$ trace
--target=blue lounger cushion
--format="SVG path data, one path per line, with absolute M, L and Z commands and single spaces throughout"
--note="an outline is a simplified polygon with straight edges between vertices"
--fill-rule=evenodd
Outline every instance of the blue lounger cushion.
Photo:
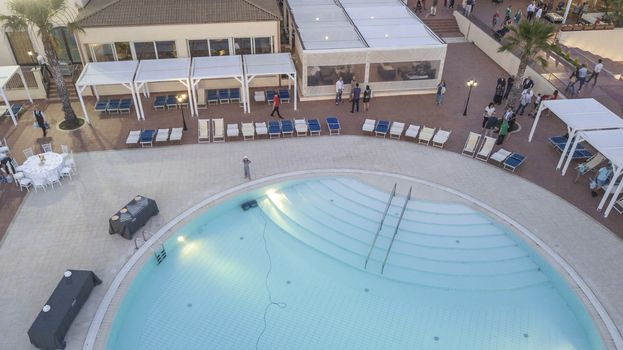
M 510 167 L 515 168 L 522 164 L 526 157 L 517 153 L 513 153 L 504 161 L 504 165 Z
M 119 105 L 119 109 L 129 109 L 132 105 L 132 100 L 130 99 L 122 99 Z
M 268 103 L 272 103 L 275 95 L 277 93 L 273 90 L 267 90 L 266 93 L 266 99 Z
M 107 111 L 118 111 L 119 109 L 120 101 L 121 103 L 120 99 L 111 99 L 108 104 L 107 109 Z
M 230 97 L 229 90 L 224 89 L 220 89 L 219 91 L 218 89 L 218 96 L 219 100 L 229 100 Z
M 288 90 L 282 89 L 280 91 L 279 89 L 279 94 L 280 98 L 285 99 L 283 98 L 288 99 L 290 98 L 290 94 Z
M 165 107 L 167 97 L 165 96 L 157 96 L 154 101 L 153 106 L 155 108 L 164 108 L 164 105 Z
M 568 140 L 568 138 L 561 136 L 554 136 L 549 138 L 550 143 L 554 144 L 552 145 L 562 144 L 566 144 Z
M 171 105 L 177 105 L 177 100 L 175 95 L 168 95 L 166 98 L 166 104 L 167 106 Z
M 95 111 L 98 112 L 105 112 L 109 102 L 108 100 L 100 100 L 102 101 L 98 101 L 95 106 Z
M 208 94 L 207 98 L 208 102 L 214 101 L 218 101 L 218 94 L 217 90 L 208 90 Z
M 384 121 L 382 120 L 378 122 L 375 129 L 375 132 L 378 133 L 386 134 L 389 128 L 389 121 Z
M 140 142 L 142 143 L 151 142 L 156 132 L 156 130 L 149 129 L 147 130 L 143 130 L 141 133 L 140 138 Z
M 322 129 L 321 128 L 319 121 L 316 119 L 309 119 L 308 122 L 308 127 L 311 132 L 318 132 Z
M 229 90 L 229 95 L 230 99 L 235 99 L 239 100 L 240 98 L 240 92 L 239 88 L 232 88 L 230 89 Z
M 281 124 L 283 134 L 284 133 L 293 133 L 294 131 L 294 126 L 292 121 L 290 120 L 283 120 Z

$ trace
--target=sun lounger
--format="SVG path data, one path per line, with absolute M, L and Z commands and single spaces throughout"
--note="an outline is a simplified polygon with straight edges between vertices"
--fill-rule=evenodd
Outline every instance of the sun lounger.
M 119 108 L 121 100 L 119 99 L 111 99 L 108 104 L 107 108 L 106 109 L 108 113 L 119 113 Z
M 281 124 L 282 133 L 284 137 L 293 136 L 295 129 L 295 128 L 294 124 L 292 120 L 283 120 L 282 119 Z
M 620 197 L 615 203 L 613 207 L 619 214 L 623 214 L 623 197 Z
M 10 106 L 11 110 L 16 117 L 20 116 L 21 112 L 22 114 L 24 109 L 22 103 L 15 103 Z M 8 109 L 7 109 L 4 114 L 6 117 L 10 116 L 10 113 Z
M 97 102 L 94 109 L 96 113 L 105 113 L 109 102 L 108 100 L 99 100 L 101 101 L 97 101 Z
M 219 104 L 228 104 L 230 103 L 229 90 L 227 89 L 219 89 L 218 92 L 218 96 Z
M 267 90 L 266 93 L 266 100 L 268 104 L 273 104 L 274 100 L 274 97 L 276 93 L 274 90 Z
M 279 89 L 279 95 L 281 102 L 288 103 L 290 103 L 290 94 L 288 89 Z
M 230 88 L 229 91 L 229 96 L 230 102 L 234 102 L 235 101 L 239 102 L 241 101 L 240 94 L 240 89 L 238 88 Z
M 485 162 L 488 161 L 494 146 L 496 142 L 496 138 L 485 136 L 484 141 L 481 146 L 480 151 L 476 154 L 475 158 Z
M 525 161 L 526 157 L 517 153 L 512 153 L 505 161 L 504 159 L 503 165 L 504 169 L 508 170 L 512 172 L 513 172 Z
M 254 94 L 254 98 L 255 102 L 265 102 L 266 100 L 266 95 L 264 91 L 255 91 Z
M 466 156 L 473 157 L 474 157 L 476 153 L 477 147 L 479 143 L 481 135 L 477 133 L 471 132 L 470 132 L 465 144 L 463 150 L 461 154 Z
M 331 135 L 339 135 L 341 130 L 341 127 L 339 121 L 337 117 L 327 117 L 326 120 L 327 126 Z
M 362 127 L 362 131 L 365 132 L 374 133 L 376 126 L 376 120 L 369 119 L 365 119 L 364 123 Z
M 255 125 L 255 131 L 258 137 L 264 135 L 268 136 L 268 128 L 266 122 L 256 122 Z
M 208 105 L 213 104 L 218 104 L 219 102 L 219 98 L 217 90 L 208 90 L 207 93 L 207 101 Z
M 499 150 L 492 154 L 489 159 L 495 161 L 500 165 L 513 153 L 504 149 L 499 149 Z
M 419 136 L 418 142 L 424 144 L 429 145 L 433 137 L 435 132 L 435 128 L 429 128 L 424 126 L 421 130 Z
M 295 119 L 295 128 L 297 136 L 307 136 L 308 130 L 308 125 L 305 119 Z
M 385 137 L 387 134 L 389 130 L 389 127 L 390 123 L 391 122 L 382 120 L 378 122 L 374 130 L 375 134 L 375 136 L 381 136 Z
M 405 132 L 405 137 L 409 137 L 413 138 L 414 142 L 416 140 L 418 135 L 421 128 L 421 127 L 417 125 L 412 124 L 411 123 Z
M 549 142 L 554 146 L 561 144 L 562 144 L 564 148 L 564 145 L 567 143 L 568 139 L 567 137 L 561 136 L 554 136 L 549 138 Z
M 279 138 L 281 134 L 281 124 L 277 121 L 269 121 L 268 128 L 268 130 L 269 138 L 273 139 L 272 138 L 274 137 Z
M 223 118 L 214 118 L 216 119 L 212 119 L 213 126 L 212 131 L 212 142 L 225 142 L 225 135 L 224 122 Z
M 586 161 L 576 166 L 577 175 L 574 181 L 575 182 L 577 182 L 581 176 L 597 168 L 597 166 L 603 162 L 606 158 L 600 153 L 598 153 Z
M 311 137 L 312 136 L 321 134 L 321 127 L 320 123 L 318 119 L 309 119 L 307 123 L 308 123 L 308 126 Z
M 582 146 L 583 145 L 578 145 L 572 157 L 573 160 L 578 160 L 592 158 L 593 154 Z M 562 153 L 564 149 L 565 145 L 566 144 L 556 144 L 558 145 L 554 145 L 554 149 Z M 572 146 L 571 145 L 568 151 L 569 153 L 570 151 Z
M 440 129 L 439 129 L 432 139 L 432 143 L 433 147 L 443 148 L 446 142 L 447 142 L 452 131 L 448 131 Z
M 238 137 L 240 133 L 239 128 L 237 123 L 233 123 L 231 124 L 227 124 L 227 129 L 226 133 L 228 138 L 231 138 Z
M 177 109 L 178 107 L 178 103 L 177 99 L 175 95 L 168 95 L 166 98 L 166 105 L 167 109 Z
M 165 109 L 167 97 L 165 96 L 156 96 L 156 97 L 153 104 L 153 108 L 157 110 L 163 110 Z
M 209 143 L 210 141 L 210 120 L 208 119 L 198 119 L 198 143 Z
M 171 132 L 169 136 L 169 141 L 174 142 L 172 141 L 177 141 L 180 143 L 181 143 L 183 132 L 183 128 L 172 128 Z
M 156 130 L 150 129 L 146 130 L 143 130 L 140 135 L 140 141 L 141 147 L 146 147 L 147 145 L 152 148 L 155 134 L 156 134 Z
M 169 141 L 168 140 L 169 138 L 169 129 L 168 128 L 164 129 L 158 129 L 155 140 L 156 143 Z
M 134 145 L 138 144 L 141 134 L 141 130 L 134 130 L 130 131 L 126 139 L 126 145 Z
M 396 139 L 400 139 L 401 136 L 404 130 L 405 124 L 406 123 L 398 122 L 392 122 L 392 123 L 391 127 L 389 131 L 390 139 L 392 138 Z
M 253 124 L 253 122 L 247 123 L 242 122 L 242 128 L 243 140 L 245 141 L 250 140 L 254 140 L 255 134 L 255 128 Z
M 130 113 L 130 112 L 132 105 L 132 99 L 121 99 L 118 110 L 119 110 L 119 113 L 124 112 Z

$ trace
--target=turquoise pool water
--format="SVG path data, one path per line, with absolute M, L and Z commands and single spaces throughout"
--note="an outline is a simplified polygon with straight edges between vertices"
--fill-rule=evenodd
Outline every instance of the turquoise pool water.
M 153 258 L 142 267 L 125 296 L 113 324 L 107 343 L 107 349 L 365 349 L 440 349 L 444 350 L 529 349 L 604 349 L 603 344 L 591 319 L 570 287 L 541 257 L 511 231 L 477 210 L 462 204 L 413 200 L 409 203 L 382 275 L 380 271 L 405 198 L 395 197 L 366 269 L 364 263 L 389 195 L 351 178 L 337 177 L 286 183 L 244 194 L 204 213 L 182 228 L 164 244 L 169 256 L 158 266 Z M 260 206 L 244 212 L 239 205 L 250 199 L 256 199 Z

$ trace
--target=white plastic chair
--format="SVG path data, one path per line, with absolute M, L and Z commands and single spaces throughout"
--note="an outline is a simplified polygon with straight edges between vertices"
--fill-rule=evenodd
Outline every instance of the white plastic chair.
M 31 179 L 25 177 L 15 181 L 18 186 L 20 189 L 22 192 L 25 187 L 29 193 L 29 187 L 33 187 L 33 183 Z
M 56 183 L 60 185 L 62 188 L 61 178 L 60 174 L 50 179 L 48 179 L 48 182 L 51 186 L 54 191 L 54 184 Z
M 69 166 L 65 166 L 60 170 L 60 174 L 61 178 L 69 177 L 71 181 L 72 179 L 73 181 L 72 176 L 73 169 Z
M 67 145 L 61 144 L 61 151 L 62 151 L 61 155 L 65 160 L 69 155 L 69 147 Z
M 27 159 L 33 156 L 34 156 L 33 148 L 31 147 L 24 149 L 23 152 L 26 158 Z
M 41 145 L 43 152 L 43 153 L 47 153 L 52 152 L 52 145 L 51 143 L 47 143 L 45 144 L 41 144 Z

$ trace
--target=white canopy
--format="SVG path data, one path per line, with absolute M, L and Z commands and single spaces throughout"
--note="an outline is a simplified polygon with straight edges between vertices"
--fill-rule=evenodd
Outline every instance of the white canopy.
M 193 104 L 196 115 L 198 115 L 197 96 L 196 87 L 202 79 L 210 79 L 233 78 L 241 84 L 242 97 L 242 101 L 244 101 L 244 107 L 246 112 L 248 101 L 246 98 L 245 90 L 242 56 L 238 55 L 233 56 L 222 56 L 200 57 L 196 57 L 192 59 L 191 74 L 191 80 L 194 104 Z
M 191 83 L 189 78 L 190 74 L 191 58 L 173 58 L 169 59 L 162 59 L 140 60 L 134 81 L 135 87 L 137 94 L 144 88 L 145 95 L 149 97 L 149 91 L 147 83 L 154 82 L 164 82 L 175 81 L 179 82 L 186 87 L 190 104 L 192 105 Z M 144 112 L 140 98 L 137 103 L 143 120 L 145 117 Z M 191 109 L 192 114 L 196 115 L 194 109 Z
M 18 73 L 20 77 L 28 97 L 31 103 L 33 102 L 26 82 L 21 69 L 19 65 L 13 66 L 0 66 L 0 95 L 1 95 L 14 124 L 17 126 L 17 120 L 15 115 L 11 108 L 9 101 L 5 93 L 5 88 L 7 84 L 16 73 Z
M 268 76 L 285 74 L 292 80 L 294 81 L 294 92 L 293 96 L 294 100 L 294 109 L 297 110 L 297 96 L 298 92 L 297 87 L 296 71 L 290 53 L 276 53 L 272 54 L 268 54 L 246 55 L 242 56 L 244 60 L 245 76 L 246 96 L 249 96 L 249 83 L 257 76 Z M 248 104 L 248 112 L 250 112 L 250 104 Z
M 89 86 L 93 86 L 96 97 L 99 101 L 99 96 L 95 87 L 98 85 L 122 85 L 130 90 L 135 107 L 138 99 L 133 82 L 139 61 L 128 61 L 93 62 L 86 65 L 76 83 L 76 88 L 86 120 L 89 121 L 87 110 L 83 99 L 82 92 Z M 141 115 L 137 106 L 136 107 L 137 118 L 141 120 Z

